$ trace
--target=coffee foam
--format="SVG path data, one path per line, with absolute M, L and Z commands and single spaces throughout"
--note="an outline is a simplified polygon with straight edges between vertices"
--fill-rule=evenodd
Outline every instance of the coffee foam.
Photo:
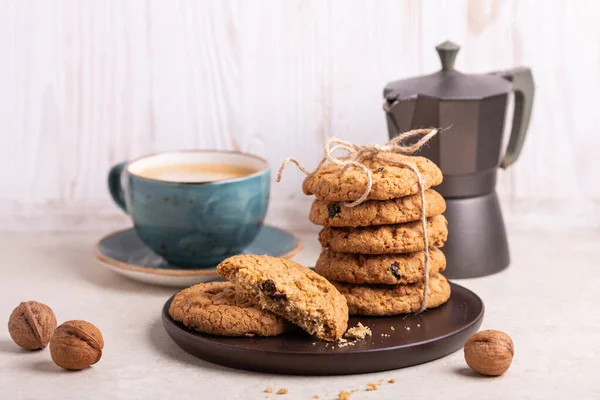
M 185 183 L 214 182 L 214 181 L 234 179 L 250 175 L 258 172 L 256 168 L 245 166 L 222 164 L 179 163 L 175 163 L 168 165 L 157 165 L 149 166 L 136 172 L 136 175 L 144 178 L 163 181 Z

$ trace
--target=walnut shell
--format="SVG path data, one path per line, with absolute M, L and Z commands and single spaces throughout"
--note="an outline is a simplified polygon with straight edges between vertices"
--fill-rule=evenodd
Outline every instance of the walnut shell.
M 8 326 L 9 333 L 14 342 L 18 345 L 26 349 L 33 350 L 45 348 L 50 341 L 56 327 L 57 323 L 55 315 L 51 308 L 44 304 L 34 301 L 27 301 L 22 303 L 13 310 L 9 319 Z
M 465 359 L 470 368 L 483 375 L 494 376 L 502 375 L 510 367 L 514 353 L 514 344 L 510 337 L 504 332 L 493 330 L 485 330 L 475 334 L 468 339 L 464 346 L 464 351 Z
M 98 362 L 102 355 L 102 351 L 104 344 L 101 332 L 92 324 L 88 322 L 79 320 L 74 320 L 65 322 L 57 328 L 50 342 L 50 351 L 52 359 L 58 366 L 68 370 L 79 370 L 84 369 Z

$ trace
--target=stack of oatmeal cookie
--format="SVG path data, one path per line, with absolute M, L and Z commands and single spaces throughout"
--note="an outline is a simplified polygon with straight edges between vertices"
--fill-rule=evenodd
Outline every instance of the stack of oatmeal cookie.
M 354 207 L 349 207 L 345 204 L 356 200 L 366 191 L 368 180 L 366 174 L 358 168 L 346 168 L 333 164 L 325 164 L 304 180 L 303 189 L 306 195 L 316 195 L 309 217 L 313 223 L 324 226 L 318 237 L 323 248 L 314 270 L 332 282 L 346 298 L 351 315 L 393 315 L 419 311 L 423 299 L 424 269 L 425 256 L 421 215 L 421 198 L 416 174 L 407 167 L 374 159 L 362 162 L 372 173 L 373 184 L 366 201 Z M 425 158 L 390 154 L 395 159 L 413 164 L 420 173 L 426 188 L 425 199 L 430 257 L 429 292 L 426 303 L 426 308 L 434 308 L 446 302 L 450 296 L 450 287 L 447 280 L 439 273 L 445 269 L 446 261 L 439 247 L 443 246 L 447 238 L 447 221 L 443 215 L 446 205 L 441 195 L 430 188 L 441 183 L 443 174 L 434 163 Z

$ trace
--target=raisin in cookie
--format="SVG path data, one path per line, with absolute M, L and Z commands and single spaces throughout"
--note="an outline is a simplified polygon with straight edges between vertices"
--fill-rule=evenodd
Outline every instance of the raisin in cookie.
M 324 248 L 315 266 L 315 271 L 329 280 L 357 284 L 385 284 L 392 285 L 417 283 L 424 281 L 424 265 L 425 255 L 424 251 L 402 254 L 376 255 L 368 255 L 348 253 L 337 253 Z M 437 248 L 430 248 L 430 275 L 433 275 L 445 269 L 446 261 L 444 254 Z
M 176 321 L 181 322 L 186 326 L 197 331 L 210 334 L 224 336 L 273 336 L 278 335 L 284 331 L 287 323 L 284 319 L 266 310 L 261 309 L 235 291 L 234 285 L 229 282 L 212 282 L 208 283 L 201 283 L 183 290 L 176 294 L 169 308 L 169 314 Z
M 396 224 L 419 220 L 421 216 L 421 200 L 420 193 L 391 200 L 370 200 L 353 207 L 347 207 L 341 202 L 333 202 L 315 199 L 310 210 L 309 218 L 314 224 L 338 227 L 351 227 Z M 445 199 L 437 192 L 431 189 L 425 192 L 426 216 L 429 217 L 443 213 L 446 208 Z
M 349 309 L 351 315 L 360 315 L 385 316 L 416 312 L 420 309 L 423 297 L 423 283 L 408 285 L 356 285 L 344 283 L 333 282 L 340 292 L 346 297 Z M 450 297 L 451 290 L 448 281 L 442 275 L 438 274 L 431 277 L 429 281 L 429 291 L 426 304 L 427 309 L 435 308 L 445 303 Z
M 235 284 L 237 290 L 251 298 L 255 299 L 260 306 L 281 316 L 302 328 L 312 335 L 324 340 L 334 341 L 340 338 L 347 329 L 348 315 L 348 310 L 345 299 L 331 283 L 313 271 L 301 265 L 290 260 L 267 256 L 245 255 L 239 255 L 224 260 L 217 268 L 218 273 Z
M 351 201 L 359 199 L 367 189 L 368 179 L 365 173 L 359 168 L 347 168 L 334 164 L 324 164 L 318 170 L 306 177 L 303 183 L 303 192 L 308 195 L 315 195 L 318 199 L 330 201 Z M 367 198 L 369 200 L 387 200 L 419 193 L 418 179 L 415 173 L 404 165 L 392 164 L 377 159 L 363 160 L 362 164 L 371 170 L 373 182 L 372 188 Z M 426 189 L 441 183 L 443 178 L 441 171 L 432 161 L 424 157 L 408 156 L 397 154 L 386 154 L 386 157 L 414 165 L 421 175 Z
M 319 234 L 319 240 L 322 246 L 336 252 L 348 253 L 377 254 L 409 253 L 424 250 L 423 232 L 421 220 L 403 224 L 362 227 L 324 227 Z M 430 246 L 442 247 L 446 240 L 448 232 L 446 217 L 438 215 L 427 219 L 427 231 Z

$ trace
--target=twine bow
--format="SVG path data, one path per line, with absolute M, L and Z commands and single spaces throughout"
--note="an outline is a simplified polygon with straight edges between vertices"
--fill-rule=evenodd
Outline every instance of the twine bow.
M 282 164 L 278 172 L 276 182 L 280 182 L 284 170 L 289 163 L 294 163 L 302 172 L 311 177 L 323 164 L 330 163 L 340 166 L 343 171 L 353 167 L 363 171 L 367 178 L 367 185 L 364 192 L 357 200 L 343 204 L 348 207 L 354 207 L 366 201 L 371 191 L 373 183 L 372 171 L 362 163 L 367 160 L 377 160 L 388 164 L 404 166 L 412 171 L 417 176 L 421 205 L 421 211 L 420 220 L 422 224 L 425 260 L 424 261 L 424 283 L 423 296 L 419 312 L 425 311 L 429 289 L 429 279 L 430 265 L 429 242 L 427 232 L 427 225 L 424 182 L 418 169 L 410 162 L 392 158 L 389 154 L 411 154 L 417 151 L 434 136 L 438 133 L 439 129 L 432 128 L 428 129 L 417 129 L 402 133 L 382 146 L 378 145 L 360 145 L 334 138 L 329 139 L 325 145 L 323 157 L 313 172 L 307 170 L 299 161 L 292 157 L 286 159 Z M 418 136 L 422 136 L 416 143 L 408 145 L 404 143 L 408 140 Z M 346 152 L 345 156 L 336 158 L 333 154 L 336 150 L 342 150 Z

